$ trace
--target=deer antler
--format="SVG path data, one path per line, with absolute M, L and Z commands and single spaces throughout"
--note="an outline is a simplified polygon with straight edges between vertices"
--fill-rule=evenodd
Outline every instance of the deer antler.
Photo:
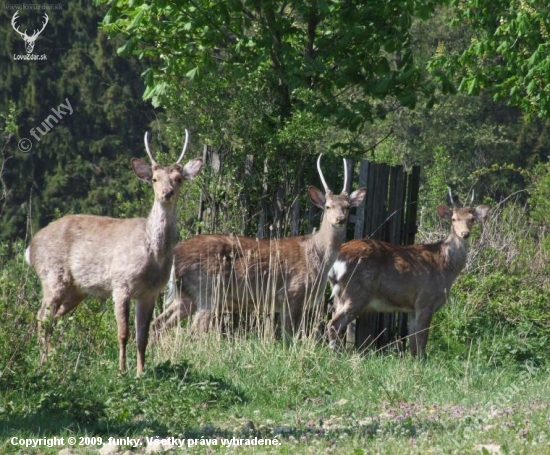
M 179 158 L 176 163 L 176 164 L 180 164 L 186 152 L 187 147 L 188 143 L 188 131 L 189 130 L 185 129 L 186 136 L 182 152 Z
M 24 38 L 28 38 L 26 34 L 26 30 L 25 28 L 25 32 L 23 32 L 19 31 L 19 26 L 16 27 L 16 22 L 19 17 L 18 11 L 16 11 L 12 18 L 11 24 L 13 29 L 18 33 Z
M 449 198 L 450 202 L 453 207 L 456 207 L 456 204 L 454 200 L 452 195 L 452 191 L 449 185 L 448 190 L 449 194 Z
M 317 161 L 317 167 L 320 178 L 324 188 L 325 193 L 327 193 L 331 192 L 325 180 L 320 166 L 320 162 L 322 155 L 323 154 L 320 154 Z
M 147 153 L 150 159 L 152 164 L 154 165 L 158 164 L 154 158 L 150 150 L 148 142 L 148 132 L 146 132 L 144 138 L 144 142 L 146 150 Z M 185 131 L 186 135 L 182 152 L 179 158 L 176 162 L 176 164 L 180 164 L 186 152 L 189 136 L 188 131 L 186 128 Z
M 36 29 L 34 32 L 32 38 L 34 38 L 41 34 L 42 32 L 45 28 L 49 20 L 48 14 L 44 13 L 45 22 L 43 22 L 43 25 L 40 31 L 37 32 Z
M 348 177 L 349 179 L 348 171 L 348 167 L 345 158 L 343 159 L 344 165 L 344 184 L 343 188 L 342 193 L 347 193 L 348 183 Z
M 148 132 L 146 132 L 144 138 L 144 142 L 146 150 L 147 153 L 153 165 L 157 165 L 158 164 L 155 160 L 149 148 L 148 139 Z

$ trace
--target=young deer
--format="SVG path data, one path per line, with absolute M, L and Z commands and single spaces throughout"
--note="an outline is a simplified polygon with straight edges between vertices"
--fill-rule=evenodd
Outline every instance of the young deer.
M 174 266 L 177 286 L 176 299 L 153 323 L 156 328 L 166 327 L 191 314 L 195 313 L 191 328 L 203 331 L 208 330 L 212 311 L 272 310 L 284 315 L 285 334 L 292 336 L 299 331 L 303 309 L 316 304 L 322 299 L 326 286 L 328 272 L 336 259 L 341 246 L 345 240 L 345 228 L 350 208 L 358 206 L 363 200 L 367 190 L 360 189 L 348 195 L 346 191 L 348 178 L 346 172 L 343 192 L 338 195 L 333 194 L 328 187 L 321 171 L 319 155 L 317 162 L 318 171 L 326 194 L 311 185 L 308 190 L 311 201 L 325 212 L 319 231 L 310 235 L 270 240 L 228 235 L 200 235 L 178 244 L 175 249 Z
M 137 375 L 143 373 L 149 328 L 156 299 L 168 280 L 173 260 L 173 251 L 177 241 L 177 227 L 176 206 L 182 183 L 196 176 L 202 165 L 202 159 L 193 159 L 184 166 L 180 165 L 186 151 L 188 135 L 186 130 L 186 138 L 182 154 L 172 166 L 160 166 L 149 150 L 147 132 L 144 139 L 146 151 L 151 161 L 152 167 L 141 159 L 133 158 L 131 162 L 134 171 L 138 178 L 152 184 L 155 196 L 153 206 L 148 218 L 119 219 L 88 215 L 69 215 L 51 223 L 36 234 L 26 252 L 26 260 L 36 271 L 41 281 L 43 292 L 42 304 L 37 316 L 43 349 L 42 361 L 46 359 L 49 346 L 49 337 L 55 320 L 72 310 L 87 296 L 107 298 L 111 295 L 114 301 L 119 343 L 119 366 L 121 371 L 126 370 L 126 347 L 129 334 L 128 324 L 130 300 L 136 298 Z
M 489 209 L 489 206 L 482 205 L 475 208 L 449 208 L 441 205 L 436 208 L 439 216 L 451 221 L 451 232 L 445 240 L 431 244 L 421 244 L 405 246 L 395 245 L 372 239 L 356 239 L 344 244 L 338 258 L 329 274 L 335 305 L 333 316 L 328 327 L 329 344 L 336 349 L 338 337 L 352 320 L 366 312 L 404 312 L 410 315 L 409 327 L 411 355 L 423 355 L 427 342 L 429 328 L 433 314 L 445 304 L 454 281 L 466 263 L 468 248 L 467 240 L 474 222 L 484 219 Z

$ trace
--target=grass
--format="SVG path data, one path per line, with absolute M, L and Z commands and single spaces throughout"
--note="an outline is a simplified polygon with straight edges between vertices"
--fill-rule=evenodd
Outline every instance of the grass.
M 137 454 L 157 447 L 162 438 L 185 438 L 186 445 L 177 453 L 386 454 L 461 454 L 468 453 L 550 454 L 550 337 L 548 291 L 548 250 L 528 237 L 510 234 L 508 230 L 527 231 L 524 225 L 516 227 L 517 213 L 507 222 L 492 221 L 478 237 L 482 247 L 472 249 L 468 268 L 457 281 L 448 304 L 434 316 L 426 360 L 417 361 L 393 352 L 364 355 L 353 352 L 331 352 L 325 344 L 306 339 L 286 347 L 260 330 L 228 337 L 214 331 L 203 336 L 191 336 L 186 327 L 163 332 L 147 350 L 146 374 L 135 378 L 135 341 L 129 340 L 129 373 L 119 375 L 116 329 L 111 302 L 88 300 L 57 324 L 53 341 L 56 347 L 48 362 L 40 367 L 35 318 L 40 299 L 40 285 L 23 261 L 23 244 L 0 245 L 0 311 L 4 317 L 0 327 L 0 453 L 53 454 L 70 447 L 74 453 L 96 453 L 101 446 L 92 438 L 128 438 L 117 443 L 121 454 L 127 449 Z M 52 437 L 65 438 L 62 446 L 29 448 L 12 444 L 12 438 L 47 441 Z M 279 445 L 250 446 L 221 444 L 233 437 L 243 442 L 276 441 Z M 68 446 L 69 436 L 84 445 Z
M 514 364 L 497 368 L 486 361 L 473 344 L 467 357 L 453 359 L 437 351 L 421 362 L 391 354 L 363 356 L 356 353 L 334 353 L 307 340 L 286 348 L 280 343 L 239 336 L 229 339 L 213 334 L 198 339 L 190 337 L 184 328 L 166 333 L 151 347 L 147 372 L 143 377 L 135 378 L 134 372 L 118 375 L 115 336 L 108 344 L 112 346 L 99 357 L 84 344 L 67 348 L 68 352 L 57 351 L 47 364 L 30 375 L 12 382 L 9 375 L 1 380 L 2 398 L 0 409 L 0 451 L 17 453 L 21 448 L 10 443 L 10 438 L 87 437 L 124 437 L 140 440 L 143 452 L 148 437 L 197 439 L 230 438 L 276 438 L 280 445 L 260 448 L 211 446 L 214 453 L 322 453 L 485 453 L 482 446 L 497 448 L 504 453 L 550 453 L 549 408 L 550 396 L 549 373 L 546 367 Z M 25 451 L 25 453 L 57 453 L 61 447 L 43 448 Z M 189 447 L 190 453 L 205 453 L 205 446 Z M 92 448 L 79 447 L 78 453 L 93 452 Z

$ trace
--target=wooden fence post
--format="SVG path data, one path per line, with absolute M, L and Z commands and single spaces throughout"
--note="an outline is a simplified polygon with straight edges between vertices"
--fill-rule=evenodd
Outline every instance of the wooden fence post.
M 356 213 L 355 238 L 370 237 L 396 244 L 413 244 L 416 231 L 416 212 L 418 196 L 420 170 L 418 166 L 413 167 L 411 174 L 405 174 L 403 167 L 372 163 L 362 161 L 358 184 L 367 188 L 366 202 Z M 350 323 L 346 336 L 347 344 L 353 343 L 356 348 L 361 350 L 371 347 L 378 349 L 407 336 L 407 319 L 405 314 L 387 313 L 369 313 L 358 318 L 355 323 L 355 327 Z M 400 348 L 404 347 L 403 343 Z

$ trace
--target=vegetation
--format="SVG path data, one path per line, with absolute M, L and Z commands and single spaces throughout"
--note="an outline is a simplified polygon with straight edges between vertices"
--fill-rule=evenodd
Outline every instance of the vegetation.
M 38 365 L 39 347 L 33 321 L 40 294 L 36 278 L 22 262 L 23 244 L 15 244 L 12 251 L 2 250 L 1 259 L 6 265 L 0 277 L 0 303 L 8 328 L 0 338 L 0 390 L 0 432 L 2 452 L 18 452 L 9 439 L 15 435 L 21 438 L 74 437 L 129 438 L 141 441 L 133 451 L 141 454 L 155 437 L 218 440 L 218 451 L 238 452 L 246 449 L 220 447 L 223 439 L 275 439 L 282 445 L 258 453 L 374 453 L 419 453 L 430 449 L 438 453 L 484 453 L 497 448 L 504 453 L 549 453 L 547 415 L 550 332 L 548 298 L 548 250 L 531 236 L 525 212 L 513 206 L 494 208 L 491 219 L 474 236 L 467 270 L 457 282 L 448 304 L 435 316 L 425 361 L 419 362 L 394 352 L 364 355 L 354 352 L 334 353 L 311 337 L 287 347 L 259 331 L 239 331 L 231 338 L 216 332 L 200 337 L 192 336 L 185 327 L 159 334 L 150 348 L 146 375 L 135 379 L 133 371 L 121 376 L 117 372 L 116 327 L 110 303 L 90 301 L 56 326 L 54 352 L 46 365 Z M 420 229 L 426 241 L 442 234 Z M 78 453 L 97 451 L 97 447 L 79 447 Z M 190 447 L 190 453 L 205 453 L 204 447 Z M 130 367 L 136 360 L 130 349 Z M 45 452 L 57 453 L 58 447 Z M 132 448 L 121 444 L 120 450 Z
M 253 438 L 276 439 L 281 445 L 253 449 L 265 453 L 550 453 L 548 422 L 550 343 L 549 271 L 550 151 L 548 111 L 548 35 L 550 12 L 546 3 L 538 0 L 439 1 L 382 2 L 326 0 L 312 1 L 187 0 L 150 2 L 114 0 L 93 5 L 81 1 L 49 13 L 50 21 L 34 47 L 49 60 L 30 62 L 12 60 L 13 53 L 25 52 L 20 37 L 9 27 L 1 28 L 0 85 L 0 314 L 0 452 L 58 453 L 62 447 L 25 448 L 11 444 L 11 438 L 88 437 L 140 439 L 133 453 L 144 452 L 155 438 Z M 51 359 L 41 366 L 35 320 L 41 296 L 39 281 L 23 260 L 25 246 L 34 231 L 67 213 L 91 213 L 122 217 L 143 216 L 150 207 L 151 191 L 138 183 L 128 168 L 131 156 L 144 156 L 142 134 L 151 129 L 159 161 L 180 149 L 183 127 L 191 130 L 191 156 L 200 155 L 205 144 L 207 164 L 196 184 L 189 185 L 180 215 L 182 239 L 198 231 L 285 235 L 295 231 L 287 222 L 292 211 L 307 208 L 305 186 L 318 184 L 314 161 L 322 152 L 329 182 L 341 180 L 341 156 L 403 166 L 422 166 L 417 242 L 439 240 L 448 229 L 435 216 L 435 206 L 444 202 L 448 184 L 464 199 L 474 189 L 476 202 L 492 206 L 487 222 L 474 231 L 467 268 L 456 282 L 446 306 L 434 317 L 426 360 L 417 362 L 396 352 L 330 352 L 325 343 L 306 338 L 285 349 L 280 341 L 255 331 L 192 337 L 185 327 L 159 335 L 151 347 L 144 377 L 117 374 L 116 328 L 111 303 L 89 299 L 57 325 Z M 17 145 L 67 98 L 74 108 L 26 152 Z M 40 23 L 33 11 L 20 11 L 20 23 Z M 100 447 L 85 439 L 75 453 L 96 452 Z M 247 448 L 216 446 L 212 452 L 247 452 Z M 14 12 L 6 7 L 0 13 L 8 24 Z M 188 449 L 192 453 L 208 453 L 199 445 Z M 306 232 L 314 223 L 304 223 L 299 229 Z M 119 443 L 121 453 L 132 446 Z

